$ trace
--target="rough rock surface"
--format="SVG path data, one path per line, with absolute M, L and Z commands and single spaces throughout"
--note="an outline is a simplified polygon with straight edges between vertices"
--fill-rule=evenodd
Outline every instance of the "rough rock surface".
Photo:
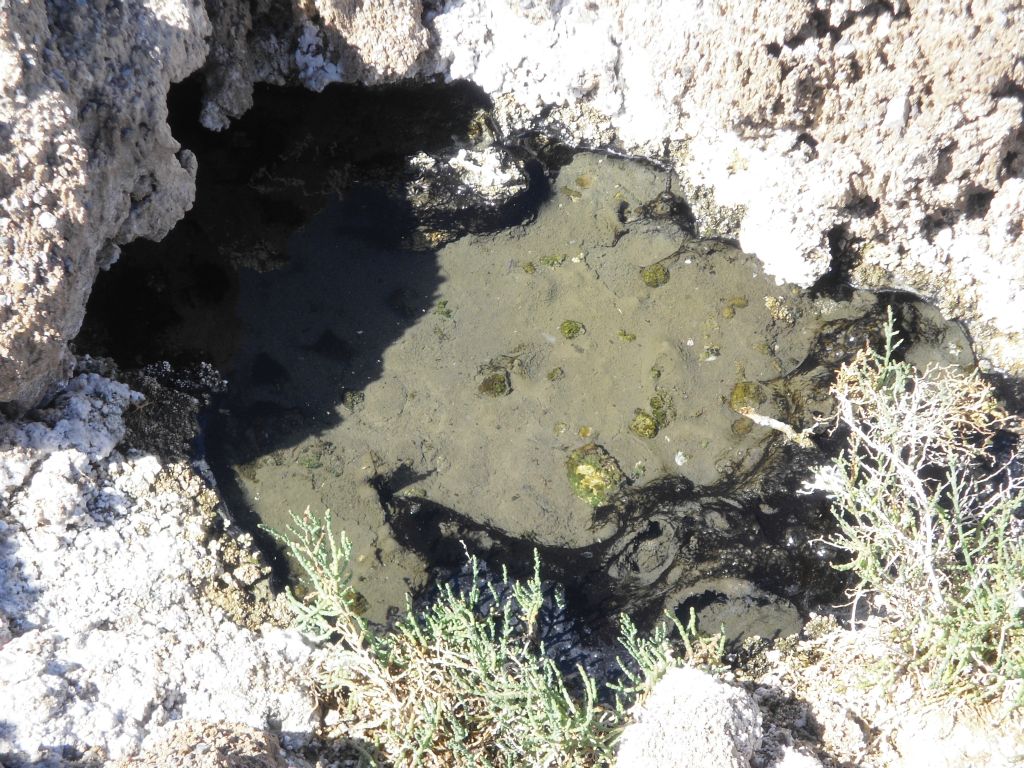
M 317 92 L 333 82 L 359 82 L 374 84 L 412 77 L 420 73 L 420 64 L 428 54 L 428 32 L 421 22 L 422 8 L 416 0 L 364 3 L 353 0 L 309 0 L 288 4 L 265 1 L 216 0 L 207 3 L 213 26 L 209 57 L 204 73 L 206 101 L 201 120 L 210 130 L 222 130 L 252 105 L 254 82 L 296 83 Z
M 209 23 L 199 0 L 151 0 L 147 2 L 82 4 L 34 0 L 8 4 L 0 14 L 0 209 L 0 401 L 30 407 L 70 373 L 71 360 L 65 345 L 79 330 L 88 294 L 98 270 L 116 261 L 119 245 L 141 237 L 160 238 L 180 219 L 193 200 L 196 165 L 190 152 L 179 150 L 167 124 L 166 94 L 170 81 L 182 79 L 204 61 Z
M 175 724 L 165 739 L 153 745 L 137 758 L 122 760 L 115 764 L 116 768 L 166 768 L 173 765 L 179 768 L 298 768 L 307 764 L 285 754 L 275 736 L 267 732 L 236 725 L 184 722 Z
M 626 728 L 621 738 L 616 765 L 620 768 L 672 768 L 685 765 L 695 768 L 748 768 L 761 739 L 761 716 L 752 698 L 741 689 L 732 687 L 699 670 L 692 668 L 673 668 L 659 681 L 635 714 L 635 722 Z
M 433 247 L 456 239 L 471 231 L 477 232 L 500 228 L 509 223 L 512 205 L 526 193 L 529 183 L 524 165 L 496 147 L 490 146 L 480 150 L 462 148 L 453 154 L 434 156 L 421 152 L 407 160 L 407 172 L 413 176 L 404 183 L 401 193 L 415 212 L 423 239 Z
M 763 716 L 765 738 L 753 765 L 782 766 L 816 752 L 826 765 L 853 765 L 877 768 L 980 766 L 1007 768 L 1019 765 L 1024 735 L 1024 716 L 1014 707 L 1024 683 L 1016 681 L 1008 686 L 1001 699 L 982 705 L 922 696 L 920 685 L 908 675 L 896 681 L 876 674 L 881 659 L 892 653 L 893 639 L 884 622 L 872 617 L 853 631 L 841 628 L 831 617 L 812 616 L 800 637 L 791 637 L 766 653 L 759 673 L 746 683 Z
M 938 302 L 947 314 L 967 322 L 984 359 L 1017 374 L 1024 373 L 1024 316 L 1012 309 L 1024 286 L 1024 134 L 1022 123 L 1024 9 L 1003 1 L 930 3 L 802 0 L 730 1 L 693 6 L 681 0 L 634 2 L 451 0 L 432 2 L 355 3 L 350 0 L 311 0 L 292 4 L 227 0 L 145 0 L 120 6 L 92 5 L 87 15 L 71 2 L 18 3 L 0 19 L 3 52 L 1 117 L 9 126 L 0 145 L 3 187 L 0 317 L 0 402 L 34 403 L 68 370 L 65 342 L 75 334 L 95 271 L 116 257 L 118 245 L 136 237 L 160 237 L 190 205 L 196 164 L 169 136 L 165 104 L 167 85 L 203 65 L 206 101 L 201 122 L 219 130 L 251 105 L 254 82 L 295 83 L 317 91 L 334 81 L 377 83 L 431 73 L 474 81 L 493 97 L 506 130 L 545 124 L 577 142 L 612 145 L 674 163 L 704 232 L 733 234 L 779 278 L 808 285 L 829 270 L 836 247 L 854 262 L 844 268 L 860 285 L 907 288 Z
M 162 465 L 153 455 L 123 454 L 115 449 L 124 431 L 124 411 L 141 405 L 139 396 L 123 385 L 90 372 L 75 377 L 50 408 L 20 422 L 0 423 L 0 642 L 0 764 L 50 764 L 81 754 L 114 759 L 136 753 L 147 738 L 159 738 L 173 720 L 231 721 L 262 729 L 273 727 L 290 739 L 300 742 L 312 729 L 317 706 L 301 672 L 311 650 L 298 634 L 267 625 L 256 631 L 237 626 L 209 601 L 199 598 L 212 584 L 231 579 L 214 553 L 218 540 L 210 541 L 211 494 L 187 464 Z

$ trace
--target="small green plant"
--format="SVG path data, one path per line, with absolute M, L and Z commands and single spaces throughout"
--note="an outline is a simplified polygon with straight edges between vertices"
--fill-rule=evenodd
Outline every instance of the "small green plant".
M 615 689 L 623 693 L 642 693 L 650 690 L 666 671 L 677 663 L 674 657 L 673 645 L 670 638 L 673 629 L 677 633 L 688 663 L 701 668 L 713 674 L 721 675 L 728 671 L 728 666 L 725 662 L 726 640 L 724 631 L 714 635 L 703 635 L 698 631 L 696 611 L 691 607 L 686 624 L 682 623 L 674 614 L 667 613 L 662 621 L 657 624 L 649 637 L 643 637 L 629 617 L 625 615 L 620 616 L 619 641 L 626 650 L 629 660 L 622 664 L 626 684 Z
M 868 595 L 882 611 L 902 653 L 892 667 L 916 671 L 922 684 L 936 692 L 986 698 L 1000 694 L 1007 681 L 1024 679 L 1024 527 L 1016 515 L 1024 503 L 1024 481 L 1008 464 L 1014 459 L 994 460 L 991 442 L 999 430 L 1020 431 L 1020 422 L 1000 408 L 990 387 L 977 374 L 954 368 L 930 367 L 921 371 L 893 356 L 899 344 L 890 314 L 883 353 L 865 350 L 839 371 L 833 390 L 837 403 L 837 422 L 848 434 L 846 451 L 830 465 L 820 470 L 811 487 L 829 493 L 840 530 L 831 543 L 850 557 L 842 567 L 858 577 L 853 606 Z
M 580 667 L 569 680 L 546 654 L 538 633 L 538 616 L 545 600 L 536 557 L 533 577 L 523 582 L 510 581 L 506 572 L 500 590 L 481 579 L 477 560 L 469 558 L 473 586 L 463 593 L 443 585 L 436 600 L 424 610 L 409 609 L 390 631 L 375 631 L 361 616 L 349 566 L 351 546 L 345 534 L 333 534 L 329 513 L 318 519 L 308 511 L 295 517 L 282 540 L 306 577 L 307 588 L 302 600 L 289 593 L 298 628 L 320 641 L 330 641 L 315 676 L 326 700 L 338 707 L 337 734 L 350 742 L 373 745 L 360 750 L 363 765 L 440 768 L 469 768 L 475 766 L 550 768 L 586 768 L 609 765 L 630 707 L 647 692 L 675 660 L 668 626 L 659 627 L 650 638 L 641 638 L 630 621 L 623 617 L 621 641 L 629 657 L 622 662 L 624 682 L 600 697 L 597 682 Z M 686 628 L 675 622 L 685 645 L 692 653 L 697 636 L 692 623 Z M 486 611 L 478 610 L 485 596 L 492 607 Z

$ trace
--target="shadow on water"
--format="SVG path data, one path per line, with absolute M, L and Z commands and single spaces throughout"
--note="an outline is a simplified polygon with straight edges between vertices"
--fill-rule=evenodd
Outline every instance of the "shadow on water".
M 119 262 L 99 277 L 93 289 L 77 348 L 112 356 L 126 369 L 165 359 L 179 365 L 205 360 L 228 372 L 240 331 L 235 311 L 241 270 L 267 271 L 286 264 L 288 239 L 335 195 L 349 191 L 354 179 L 370 180 L 392 178 L 408 156 L 420 151 L 435 152 L 450 148 L 458 137 L 465 137 L 471 121 L 488 103 L 480 92 L 465 84 L 393 86 L 371 89 L 333 84 L 320 94 L 269 86 L 257 86 L 253 108 L 223 133 L 209 132 L 200 126 L 201 84 L 195 77 L 173 87 L 168 99 L 173 134 L 185 149 L 195 153 L 199 166 L 195 205 L 161 242 L 137 241 L 125 246 Z M 406 224 L 401 216 L 387 227 L 397 235 Z
M 544 568 L 544 575 L 565 588 L 570 613 L 608 642 L 617 637 L 619 614 L 627 613 L 640 628 L 649 629 L 670 609 L 685 623 L 690 605 L 700 610 L 699 600 L 720 601 L 725 596 L 693 586 L 731 579 L 747 581 L 789 600 L 805 612 L 834 598 L 846 581 L 826 565 L 824 554 L 808 534 L 806 521 L 814 517 L 819 504 L 795 495 L 796 487 L 781 489 L 775 494 L 744 501 L 736 497 L 734 489 L 697 487 L 682 477 L 667 476 L 629 491 L 596 511 L 598 521 L 614 523 L 614 534 L 583 548 L 553 546 L 509 535 L 434 502 L 393 494 L 381 486 L 381 497 L 389 511 L 389 523 L 402 545 L 426 556 L 439 572 L 456 573 L 464 563 L 467 549 L 484 560 L 505 565 L 513 578 L 529 579 L 536 552 Z M 760 511 L 784 504 L 788 512 L 785 522 Z
M 365 387 L 382 375 L 384 351 L 434 306 L 441 280 L 433 252 L 404 249 L 401 243 L 413 224 L 408 209 L 375 190 L 355 190 L 342 201 L 334 201 L 294 237 L 289 264 L 273 273 L 242 272 L 239 281 L 238 318 L 243 332 L 231 364 L 227 390 L 215 399 L 204 426 L 204 449 L 231 510 L 245 524 L 249 502 L 231 468 L 242 468 L 262 457 L 299 444 L 338 425 Z
M 438 307 L 443 280 L 436 251 L 424 246 L 423 219 L 402 192 L 407 158 L 419 151 L 440 153 L 471 144 L 469 133 L 486 102 L 469 87 L 424 85 L 371 89 L 337 86 L 319 94 L 272 88 L 259 88 L 254 108 L 223 135 L 199 129 L 199 84 L 190 81 L 171 93 L 172 126 L 178 139 L 199 158 L 196 206 L 161 243 L 133 243 L 96 285 L 79 345 L 80 350 L 113 356 L 126 370 L 164 359 L 181 366 L 209 359 L 227 376 L 227 387 L 204 413 L 199 450 L 208 459 L 233 517 L 272 552 L 244 485 L 259 462 L 287 464 L 307 490 L 315 481 L 305 448 L 279 456 L 333 430 L 361 405 L 364 389 L 382 377 L 387 351 Z M 749 582 L 785 598 L 804 610 L 834 593 L 837 583 L 820 575 L 828 568 L 808 543 L 820 534 L 817 507 L 792 500 L 794 488 L 782 476 L 744 496 L 735 489 L 696 488 L 676 476 L 631 489 L 613 505 L 597 511 L 595 526 L 612 532 L 584 548 L 538 547 L 544 565 L 594 624 L 627 609 L 642 625 L 666 607 L 718 599 L 715 585 L 730 579 Z M 464 514 L 408 495 L 422 479 L 398 474 L 376 479 L 379 501 L 396 540 L 431 565 L 457 567 L 464 559 L 463 539 L 478 553 L 504 563 L 529 565 L 536 544 L 472 520 Z M 822 327 L 813 351 L 792 375 L 810 379 L 856 352 L 880 325 L 878 307 L 869 317 Z M 529 192 L 508 210 L 500 225 L 508 227 L 531 216 L 549 189 L 536 162 Z M 783 445 L 771 459 L 795 478 L 811 459 Z
M 137 241 L 126 246 L 119 261 L 96 281 L 76 349 L 114 358 L 125 371 L 163 360 L 182 367 L 209 360 L 224 374 L 229 384 L 204 413 L 197 448 L 210 462 L 232 516 L 273 551 L 239 483 L 234 469 L 307 440 L 342 422 L 361 390 L 381 375 L 384 352 L 434 306 L 441 281 L 436 255 L 416 234 L 418 221 L 400 186 L 409 157 L 419 152 L 441 153 L 472 144 L 470 136 L 488 103 L 481 91 L 464 83 L 399 85 L 372 89 L 334 84 L 320 94 L 260 85 L 252 109 L 222 134 L 200 127 L 201 85 L 195 77 L 172 88 L 168 101 L 173 135 L 198 158 L 197 200 L 185 218 L 160 242 Z M 548 189 L 538 162 L 531 162 L 531 188 L 501 212 L 499 225 L 510 226 L 532 216 Z
M 423 222 L 402 193 L 407 158 L 419 151 L 439 153 L 470 144 L 470 129 L 486 105 L 479 93 L 465 86 L 425 85 L 371 89 L 337 86 L 318 94 L 275 88 L 259 88 L 253 109 L 226 132 L 216 135 L 199 128 L 200 86 L 189 81 L 171 92 L 171 123 L 177 139 L 198 157 L 199 173 L 195 206 L 162 243 L 132 243 L 118 263 L 96 283 L 79 348 L 112 356 L 126 369 L 166 359 L 179 366 L 208 359 L 224 373 L 229 384 L 203 414 L 198 451 L 208 459 L 233 518 L 254 534 L 268 553 L 277 550 L 260 530 L 244 480 L 259 461 L 302 465 L 305 454 L 279 455 L 336 428 L 361 403 L 362 391 L 382 376 L 386 351 L 435 309 L 443 281 L 436 253 L 416 234 Z M 616 533 L 585 549 L 539 547 L 542 560 L 587 615 L 608 618 L 627 608 L 642 624 L 703 575 L 747 579 L 781 591 L 813 581 L 798 574 L 770 524 L 752 526 L 752 508 L 676 478 L 648 484 L 600 513 L 614 522 Z M 484 556 L 506 563 L 530 564 L 535 543 L 507 535 L 452 510 L 395 494 L 417 479 L 383 478 L 378 491 L 396 540 L 431 564 L 456 566 L 464 560 L 463 539 Z M 530 192 L 509 209 L 500 225 L 509 226 L 529 218 L 549 192 L 538 163 L 533 164 Z M 421 514 L 405 514 L 417 504 Z

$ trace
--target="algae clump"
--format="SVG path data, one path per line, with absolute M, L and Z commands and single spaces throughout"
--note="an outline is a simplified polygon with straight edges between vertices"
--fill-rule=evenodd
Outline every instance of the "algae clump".
M 448 300 L 439 300 L 433 310 L 433 314 L 449 319 L 451 319 L 453 315 L 453 311 L 448 306 Z
M 342 403 L 347 410 L 354 413 L 365 401 L 365 394 L 360 391 L 349 391 L 343 392 Z
M 665 428 L 675 417 L 676 413 L 671 395 L 659 389 L 650 399 L 649 403 L 651 410 L 651 414 L 655 423 L 659 429 Z
M 542 257 L 539 260 L 541 264 L 553 269 L 562 265 L 566 260 L 567 256 L 564 254 L 560 254 L 556 255 L 550 255 Z
M 730 298 L 722 309 L 722 316 L 726 319 L 730 319 L 734 317 L 737 309 L 739 309 L 747 307 L 749 302 L 745 296 L 736 296 L 731 298 Z
M 660 263 L 655 263 L 643 268 L 640 274 L 641 278 L 646 285 L 651 288 L 656 288 L 668 283 L 670 273 L 667 267 Z
M 637 409 L 634 414 L 634 418 L 630 424 L 629 428 L 633 433 L 642 438 L 651 439 L 657 435 L 659 427 L 654 417 L 649 413 L 641 409 Z
M 485 376 L 478 387 L 478 392 L 482 395 L 495 398 L 504 396 L 509 394 L 512 390 L 509 376 L 507 371 L 500 371 Z
M 573 491 L 577 497 L 594 507 L 604 504 L 612 494 L 619 490 L 625 481 L 625 477 L 614 458 L 602 447 L 594 443 L 589 443 L 571 452 L 566 462 L 567 475 Z
M 730 395 L 729 404 L 733 411 L 742 414 L 746 411 L 753 410 L 767 402 L 768 396 L 764 387 L 760 383 L 749 381 L 741 381 L 734 386 Z
M 559 328 L 561 335 L 567 339 L 574 339 L 586 332 L 585 326 L 580 322 L 573 320 L 566 320 L 561 323 Z

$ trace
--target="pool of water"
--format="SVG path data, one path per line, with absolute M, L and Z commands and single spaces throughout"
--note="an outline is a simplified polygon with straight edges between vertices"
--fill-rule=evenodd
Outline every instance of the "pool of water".
M 417 510 L 442 509 L 490 536 L 539 546 L 565 563 L 619 541 L 618 564 L 607 549 L 599 558 L 604 581 L 656 582 L 661 603 L 730 590 L 674 568 L 687 518 L 709 527 L 762 529 L 751 509 L 753 497 L 779 488 L 800 451 L 779 432 L 738 413 L 745 406 L 802 430 L 827 413 L 829 368 L 879 332 L 881 299 L 859 291 L 839 300 L 775 283 L 752 257 L 726 243 L 696 239 L 665 202 L 670 176 L 644 163 L 583 152 L 559 172 L 551 194 L 530 222 L 490 234 L 466 236 L 434 251 L 410 250 L 392 235 L 389 213 L 398 203 L 359 190 L 331 203 L 290 239 L 287 266 L 271 272 L 244 272 L 239 279 L 240 341 L 231 364 L 230 386 L 211 418 L 210 451 L 223 484 L 267 525 L 279 531 L 296 511 L 329 509 L 354 543 L 358 584 L 376 620 L 403 605 L 406 592 L 423 585 L 432 557 L 429 548 L 408 545 Z M 566 462 L 584 446 L 597 446 L 621 474 L 615 485 L 627 495 L 647 486 L 661 488 L 658 502 L 628 520 L 592 498 L 581 499 Z M 956 328 L 937 325 L 930 353 L 969 363 L 970 350 Z M 729 572 L 742 580 L 771 558 L 752 540 L 724 545 L 712 562 L 752 552 L 750 566 Z M 678 506 L 695 495 L 681 488 L 709 488 L 707 507 L 653 511 L 674 486 Z M 738 499 L 726 513 L 714 512 L 714 493 Z M 779 568 L 780 585 L 794 569 Z
M 879 337 L 887 305 L 893 305 L 912 362 L 971 365 L 973 358 L 963 331 L 911 297 L 881 296 L 837 286 L 804 291 L 765 276 L 758 261 L 726 242 L 697 238 L 676 178 L 652 164 L 594 152 L 570 152 L 538 136 L 502 144 L 489 132 L 484 102 L 466 87 L 329 88 L 323 95 L 262 87 L 252 111 L 221 135 L 196 129 L 200 94 L 194 82 L 172 92 L 171 114 L 176 136 L 200 158 L 196 206 L 162 243 L 133 243 L 93 290 L 79 349 L 114 356 L 125 369 L 166 358 L 177 365 L 210 360 L 229 381 L 205 413 L 199 442 L 233 518 L 281 531 L 293 512 L 332 510 L 335 526 L 353 539 L 355 577 L 370 619 L 383 622 L 444 567 L 458 568 L 468 549 L 522 573 L 532 570 L 534 549 L 586 618 L 599 623 L 625 609 L 642 620 L 669 610 L 700 609 L 711 630 L 721 622 L 769 635 L 798 627 L 801 614 L 834 596 L 840 587 L 817 540 L 828 527 L 826 500 L 794 494 L 810 468 L 836 448 L 823 429 L 801 446 L 771 425 L 807 431 L 831 411 L 828 389 L 836 365 Z M 422 150 L 440 158 L 487 144 L 528 163 L 530 190 L 499 210 L 459 205 L 461 191 L 449 185 L 440 217 L 409 194 L 409 159 Z

